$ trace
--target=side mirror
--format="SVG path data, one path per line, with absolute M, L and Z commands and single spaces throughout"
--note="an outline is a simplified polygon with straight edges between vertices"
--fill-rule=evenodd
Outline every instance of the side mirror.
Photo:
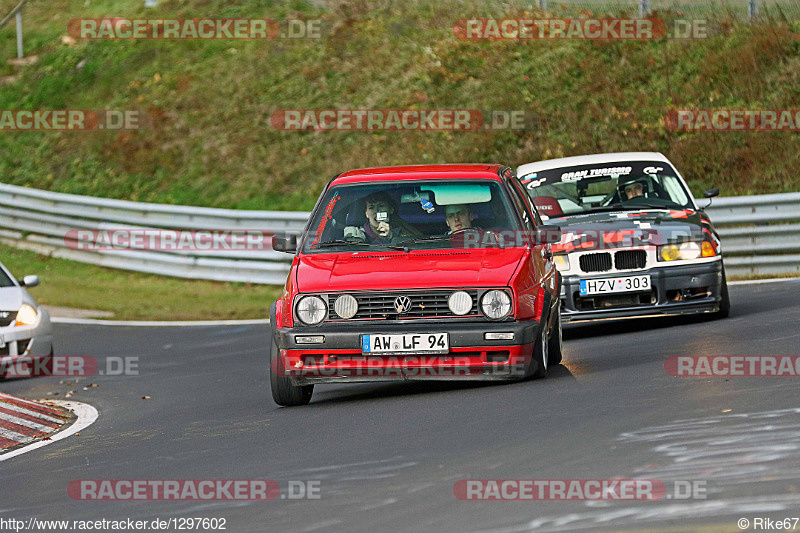
M 536 245 L 551 244 L 559 242 L 562 236 L 562 231 L 560 227 L 555 225 L 546 225 L 536 230 Z
M 704 196 L 707 198 L 712 198 L 718 196 L 720 192 L 718 188 L 708 190 L 704 191 Z
M 293 234 L 277 233 L 272 236 L 272 246 L 274 250 L 289 253 L 295 253 L 297 248 L 297 236 Z
M 40 281 L 38 275 L 27 275 L 20 281 L 20 285 L 27 287 L 34 287 L 38 286 Z

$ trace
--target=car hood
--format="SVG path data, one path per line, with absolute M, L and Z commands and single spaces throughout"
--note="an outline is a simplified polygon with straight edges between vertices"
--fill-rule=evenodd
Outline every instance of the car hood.
M 18 311 L 20 307 L 24 302 L 35 307 L 36 305 L 32 297 L 22 288 L 15 286 L 9 287 L 0 287 L 0 310 L 5 311 Z
M 622 246 L 648 244 L 657 245 L 682 241 L 687 239 L 698 240 L 703 239 L 703 230 L 711 226 L 705 213 L 688 209 L 684 210 L 662 210 L 646 209 L 583 214 L 550 218 L 547 223 L 551 225 L 558 225 L 562 230 L 562 239 L 552 250 L 568 252 L 577 249 L 584 250 L 598 248 L 604 245 Z
M 527 252 L 524 247 L 509 248 L 424 250 L 406 252 L 371 252 L 301 255 L 296 271 L 298 292 L 318 292 L 364 290 L 382 290 L 416 288 L 446 288 L 484 286 L 507 286 L 519 263 Z

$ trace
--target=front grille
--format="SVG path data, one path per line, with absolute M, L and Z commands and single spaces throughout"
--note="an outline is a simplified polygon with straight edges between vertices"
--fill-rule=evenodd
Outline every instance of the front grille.
M 621 270 L 641 269 L 646 266 L 647 254 L 645 250 L 624 250 L 615 252 L 614 260 L 615 268 Z
M 16 355 L 24 355 L 32 339 L 28 339 L 26 340 L 21 340 L 17 341 L 17 350 Z M 14 341 L 7 341 L 5 346 L 0 349 L 0 356 L 7 356 L 11 354 L 11 346 Z
M 448 298 L 455 291 L 398 291 L 396 292 L 357 293 L 350 293 L 358 301 L 358 312 L 351 320 L 364 319 L 396 319 L 438 317 L 457 317 L 450 310 L 448 304 Z M 394 306 L 394 300 L 399 296 L 408 296 L 411 301 L 411 309 L 407 312 L 398 314 Z M 344 320 L 334 312 L 334 303 L 339 294 L 328 294 L 328 301 L 329 316 L 327 321 Z M 464 317 L 478 316 L 478 290 L 465 290 L 472 298 L 473 304 L 472 309 Z
M 581 270 L 585 272 L 599 272 L 611 270 L 612 264 L 611 254 L 607 252 L 597 253 L 586 254 L 580 257 L 579 262 Z
M 15 321 L 17 313 L 16 311 L 0 311 L 0 327 L 8 326 Z

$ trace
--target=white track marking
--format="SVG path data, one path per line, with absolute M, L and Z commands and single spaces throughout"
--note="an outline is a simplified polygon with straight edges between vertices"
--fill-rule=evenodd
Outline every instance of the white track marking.
M 16 405 L 6 403 L 2 403 L 1 407 L 4 409 L 12 410 L 20 413 L 35 417 L 51 422 L 61 425 L 64 421 L 47 415 L 20 407 Z
M 72 411 L 77 418 L 74 423 L 62 431 L 49 435 L 50 440 L 39 440 L 28 445 L 0 455 L 0 462 L 7 460 L 11 458 L 39 448 L 68 437 L 78 432 L 91 425 L 99 416 L 98 411 L 90 405 L 84 403 L 59 400 L 47 400 L 48 402 Z
M 12 423 L 19 426 L 27 427 L 36 431 L 51 432 L 57 429 L 58 427 L 48 426 L 31 421 L 26 420 L 15 416 L 4 413 L 0 413 L 0 420 L 4 420 Z
M 7 438 L 5 439 L 11 440 L 22 443 L 26 442 L 31 439 L 31 437 L 25 436 L 8 429 L 0 427 L 0 437 Z

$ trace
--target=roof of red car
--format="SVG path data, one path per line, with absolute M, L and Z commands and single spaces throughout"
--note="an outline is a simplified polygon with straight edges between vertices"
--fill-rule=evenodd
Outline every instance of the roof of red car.
M 505 165 L 495 164 L 441 164 L 437 165 L 416 165 L 385 167 L 366 168 L 347 171 L 334 180 L 334 184 L 376 181 L 389 181 L 419 179 L 462 179 L 466 178 L 500 179 L 498 172 Z

